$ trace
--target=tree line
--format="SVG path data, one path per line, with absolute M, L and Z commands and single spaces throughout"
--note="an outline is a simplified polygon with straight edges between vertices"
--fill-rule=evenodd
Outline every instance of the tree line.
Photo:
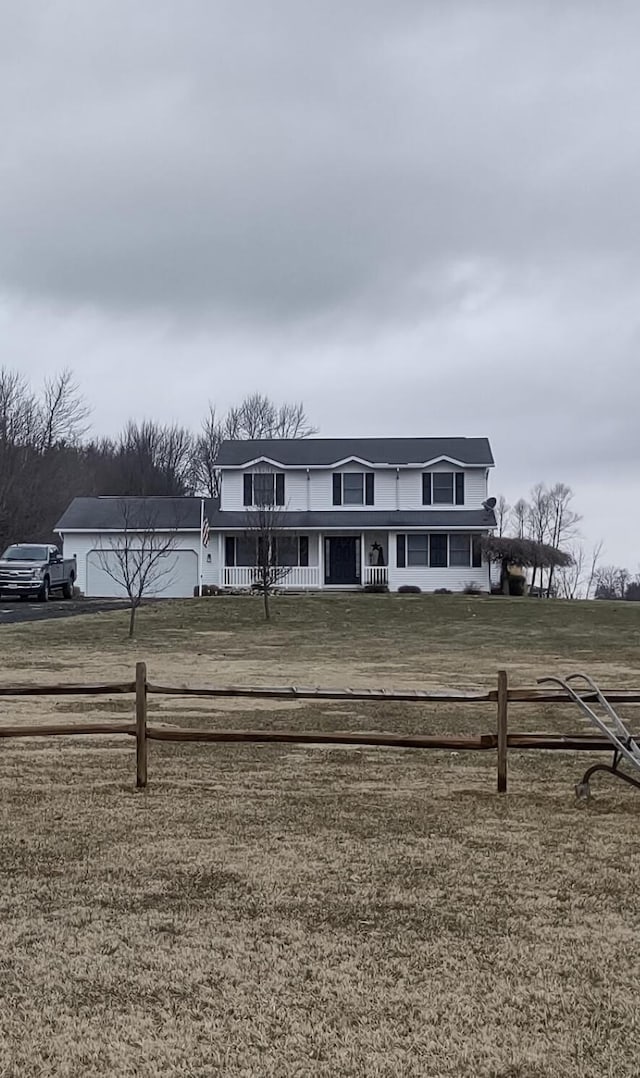
M 531 561 L 532 575 L 530 586 L 531 593 L 571 599 L 582 598 L 610 599 L 640 601 L 640 572 L 635 575 L 625 568 L 602 564 L 604 545 L 602 539 L 588 548 L 583 541 L 580 532 L 581 516 L 574 508 L 574 493 L 568 485 L 559 482 L 550 487 L 540 482 L 532 488 L 529 498 L 519 498 L 512 507 L 502 495 L 498 498 L 495 510 L 497 522 L 496 536 L 501 537 L 512 536 L 516 539 L 545 545 L 557 549 L 568 558 L 568 563 L 546 568 Z
M 197 494 L 214 498 L 218 494 L 216 462 L 221 442 L 226 438 L 305 438 L 317 432 L 300 402 L 277 403 L 256 392 L 220 416 L 211 404 L 197 431 L 178 424 L 163 424 L 150 419 L 130 419 L 116 436 L 96 438 L 90 435 L 90 409 L 71 370 L 63 370 L 35 389 L 20 373 L 0 367 L 0 550 L 13 541 L 54 541 L 54 525 L 75 496 L 180 496 Z
M 585 551 L 580 539 L 581 516 L 574 508 L 574 492 L 566 483 L 557 482 L 551 486 L 539 482 L 533 487 L 528 498 L 521 497 L 511 507 L 502 495 L 498 498 L 495 510 L 497 523 L 496 535 L 500 538 L 508 536 L 528 544 L 533 552 L 538 544 L 541 549 L 550 548 L 561 552 L 565 556 L 556 564 L 536 564 L 534 559 L 529 562 L 532 574 L 529 586 L 531 593 L 548 597 L 559 595 L 567 598 L 588 597 L 593 593 L 602 545 L 598 544 L 591 553 L 588 566 Z
M 602 567 L 599 571 L 595 595 L 595 599 L 601 599 L 635 601 L 640 601 L 640 572 L 633 575 L 628 569 L 609 565 Z

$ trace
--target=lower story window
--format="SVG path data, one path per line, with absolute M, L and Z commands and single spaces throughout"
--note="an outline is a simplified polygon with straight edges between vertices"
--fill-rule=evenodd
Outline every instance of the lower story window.
M 225 540 L 225 566 L 230 567 L 253 567 L 262 562 L 261 556 L 264 546 L 265 537 L 258 534 L 254 536 L 227 536 Z M 271 538 L 271 560 L 282 566 L 301 566 L 305 567 L 309 565 L 309 541 L 308 536 L 280 536 Z
M 304 567 L 309 566 L 309 543 L 308 536 L 302 536 L 294 537 L 279 537 L 273 540 L 275 552 L 275 560 L 279 566 Z
M 429 536 L 426 534 L 407 534 L 407 564 L 410 566 L 426 566 L 429 564 L 428 557 L 428 552 Z
M 255 540 L 244 537 L 227 536 L 225 540 L 225 564 L 227 567 L 244 566 L 255 566 L 257 559 L 257 544 Z
M 470 535 L 460 534 L 451 534 L 449 537 L 449 564 L 452 566 L 470 566 L 471 562 L 471 539 Z
M 467 533 L 409 533 L 397 535 L 397 566 L 401 568 L 418 566 L 436 568 L 472 567 L 477 568 L 482 566 L 481 536 Z

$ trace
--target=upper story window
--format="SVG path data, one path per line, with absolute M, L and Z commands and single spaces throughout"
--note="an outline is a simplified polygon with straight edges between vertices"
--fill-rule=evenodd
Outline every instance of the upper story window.
M 427 505 L 464 505 L 465 499 L 465 472 L 452 472 L 427 472 L 422 474 L 422 504 Z
M 374 505 L 374 472 L 344 472 L 333 474 L 333 505 Z
M 271 505 L 284 506 L 285 502 L 285 478 L 284 473 L 260 472 L 258 473 L 245 473 L 243 479 L 243 505 L 248 506 L 267 506 Z

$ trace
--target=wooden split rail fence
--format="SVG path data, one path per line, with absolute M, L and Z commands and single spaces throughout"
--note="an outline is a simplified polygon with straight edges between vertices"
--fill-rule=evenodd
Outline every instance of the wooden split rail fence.
M 0 697 L 89 696 L 135 694 L 135 723 L 85 722 L 12 725 L 0 725 L 0 738 L 67 736 L 94 734 L 129 735 L 136 739 L 136 774 L 138 788 L 146 788 L 148 777 L 148 741 L 230 743 L 267 743 L 324 744 L 460 751 L 496 751 L 497 788 L 500 793 L 507 791 L 507 750 L 612 751 L 611 743 L 596 733 L 561 734 L 555 733 L 509 733 L 509 705 L 529 703 L 548 704 L 571 703 L 562 691 L 532 688 L 510 689 L 506 671 L 499 671 L 496 689 L 478 692 L 396 689 L 322 688 L 291 686 L 222 686 L 202 687 L 158 685 L 148 681 L 146 663 L 138 662 L 134 680 L 117 683 L 0 685 Z M 436 705 L 440 703 L 471 704 L 494 704 L 496 708 L 496 727 L 494 732 L 474 735 L 413 735 L 380 733 L 211 729 L 155 726 L 148 723 L 147 706 L 149 694 L 187 697 L 346 701 L 409 702 Z M 609 690 L 606 694 L 612 704 L 640 704 L 640 691 Z M 586 700 L 596 700 L 593 695 L 585 695 Z

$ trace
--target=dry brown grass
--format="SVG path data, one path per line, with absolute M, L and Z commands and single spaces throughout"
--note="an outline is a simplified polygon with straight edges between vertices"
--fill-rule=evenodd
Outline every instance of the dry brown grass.
M 602 778 L 588 807 L 574 801 L 573 784 L 588 762 L 568 754 L 511 754 L 509 795 L 496 798 L 494 760 L 485 755 L 257 746 L 151 745 L 149 790 L 135 792 L 133 742 L 108 738 L 2 742 L 1 766 L 0 1074 L 15 1076 L 270 1076 L 546 1078 L 637 1076 L 638 795 Z M 143 612 L 140 641 L 131 649 L 121 640 L 122 615 L 3 632 L 4 680 L 76 676 L 81 655 L 85 676 L 129 674 L 136 657 L 146 658 L 155 680 L 224 680 L 437 685 L 491 683 L 503 662 L 521 684 L 546 671 L 586 665 L 608 681 L 634 684 L 638 627 L 620 607 L 437 600 L 384 605 L 385 596 L 364 599 L 281 602 L 279 622 L 265 633 L 250 602 L 172 605 Z M 436 713 L 411 705 L 236 705 L 228 717 L 221 702 L 154 700 L 154 721 L 198 724 L 343 729 L 492 729 L 491 709 L 438 708 Z M 1 720 L 123 715 L 123 700 L 93 702 L 68 699 L 3 702 Z M 567 708 L 537 714 L 523 708 L 512 721 L 522 729 L 582 728 Z M 577 611 L 573 632 L 565 611 Z

